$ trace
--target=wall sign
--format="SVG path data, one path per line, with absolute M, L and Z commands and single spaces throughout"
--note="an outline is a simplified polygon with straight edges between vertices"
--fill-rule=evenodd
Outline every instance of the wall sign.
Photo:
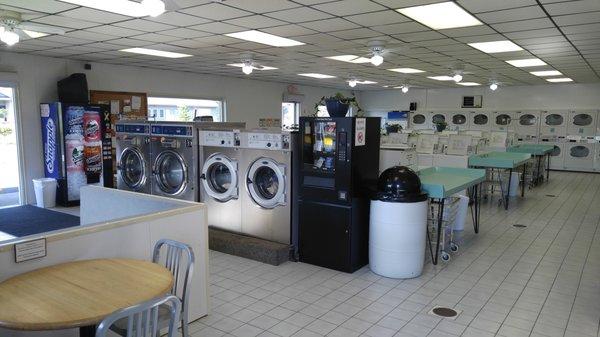
M 18 263 L 30 260 L 44 257 L 47 255 L 46 244 L 46 238 L 42 238 L 14 244 L 15 262 Z
M 366 119 L 364 118 L 356 118 L 355 125 L 355 146 L 364 146 L 366 142 Z

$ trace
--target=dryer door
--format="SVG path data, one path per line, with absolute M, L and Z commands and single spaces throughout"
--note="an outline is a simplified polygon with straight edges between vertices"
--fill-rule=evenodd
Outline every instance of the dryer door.
M 590 146 L 582 145 L 578 145 L 570 148 L 570 152 L 569 153 L 570 157 L 580 159 L 584 159 L 589 158 L 592 154 L 590 148 Z
M 218 201 L 223 202 L 238 198 L 238 168 L 237 161 L 231 159 L 227 156 L 219 153 L 215 153 L 207 158 L 202 168 L 201 176 L 200 176 L 204 190 L 210 197 Z
M 251 197 L 256 204 L 263 208 L 271 209 L 286 203 L 285 199 L 286 195 L 285 173 L 286 167 L 270 158 L 262 157 L 253 162 L 248 169 L 246 176 L 246 183 L 248 191 Z
M 127 187 L 133 190 L 137 190 L 145 185 L 147 178 L 146 163 L 142 154 L 138 148 L 134 147 L 126 147 L 121 153 L 118 167 L 122 181 L 124 182 Z
M 188 184 L 188 167 L 183 158 L 178 152 L 171 150 L 164 150 L 157 156 L 154 165 L 155 182 L 162 193 L 169 195 L 177 195 L 183 192 L 186 188 Z

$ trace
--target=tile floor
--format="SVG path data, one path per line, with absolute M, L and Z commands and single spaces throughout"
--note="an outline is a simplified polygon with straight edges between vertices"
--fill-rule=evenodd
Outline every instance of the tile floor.
M 475 238 L 471 227 L 467 227 L 465 243 L 449 263 L 434 266 L 427 264 L 422 277 L 406 280 L 387 279 L 374 274 L 366 267 L 351 275 L 301 263 L 289 263 L 276 267 L 212 251 L 210 255 L 211 279 L 211 315 L 192 323 L 191 331 L 195 337 L 227 336 L 295 336 L 361 336 L 384 337 L 392 336 L 469 337 L 503 336 L 508 337 L 576 337 L 599 336 L 600 300 L 600 174 L 552 173 L 550 182 L 527 192 L 525 199 L 512 203 L 511 209 L 505 211 L 494 202 L 483 206 L 481 232 Z M 436 305 L 450 306 L 462 311 L 456 319 L 443 319 L 427 314 Z M 525 224 L 527 228 L 514 228 L 514 223 Z

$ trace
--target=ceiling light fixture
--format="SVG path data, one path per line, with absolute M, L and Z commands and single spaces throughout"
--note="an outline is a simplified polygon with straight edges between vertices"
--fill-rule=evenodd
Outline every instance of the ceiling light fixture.
M 370 61 L 374 66 L 378 66 L 382 64 L 384 60 L 383 56 L 382 56 L 378 53 L 376 54 L 375 54 L 371 57 Z
M 421 70 L 412 68 L 395 68 L 391 69 L 387 69 L 390 71 L 401 73 L 409 74 L 414 73 L 421 73 L 426 72 Z
M 507 60 L 506 62 L 516 67 L 524 67 L 543 66 L 547 64 L 543 61 L 537 58 L 532 58 L 530 59 L 525 59 Z
M 128 0 L 61 0 L 61 1 L 81 6 L 100 10 L 123 15 L 134 17 L 142 17 L 148 15 L 148 8 L 143 5 L 142 3 Z
M 12 46 L 19 42 L 20 38 L 18 34 L 14 32 L 14 28 L 10 27 L 8 27 L 1 33 L 0 37 L 0 41 L 5 42 L 8 46 Z
M 159 0 L 142 0 L 141 4 L 144 8 L 145 9 L 147 14 L 152 17 L 156 17 L 164 13 L 165 11 L 165 4 L 163 1 Z
M 559 76 L 563 75 L 560 71 L 554 70 L 547 70 L 545 71 L 537 71 L 529 72 L 532 74 L 536 76 L 542 77 L 549 76 Z
M 265 33 L 255 30 L 249 30 L 240 32 L 225 34 L 225 35 L 230 37 L 263 44 L 278 47 L 290 47 L 295 46 L 304 45 L 305 43 L 271 34 Z
M 449 1 L 447 2 L 437 3 L 426 5 L 397 9 L 398 12 L 435 30 L 464 27 L 482 25 L 480 21 L 453 2 Z
M 488 53 L 496 53 L 507 52 L 520 51 L 524 49 L 522 48 L 511 41 L 507 40 L 503 40 L 499 41 L 495 41 L 474 43 L 468 43 L 468 45 L 483 52 Z
M 498 84 L 496 82 L 492 82 L 489 87 L 490 89 L 490 90 L 494 91 L 498 89 Z
M 357 80 L 355 79 L 350 79 L 348 82 L 349 86 L 353 88 L 357 85 Z
M 440 81 L 450 81 L 454 80 L 453 77 L 444 75 L 442 76 L 430 76 L 427 78 Z
M 548 82 L 555 83 L 574 82 L 573 81 L 571 78 L 552 78 L 550 79 L 546 79 Z
M 258 65 L 255 63 L 253 63 L 253 69 L 256 70 L 275 70 L 279 68 L 267 66 L 262 65 Z M 229 66 L 242 68 L 244 65 L 244 63 L 235 63 L 231 64 L 226 64 Z
M 130 48 L 126 49 L 123 49 L 119 51 L 140 54 L 154 56 L 170 58 L 177 58 L 190 57 L 193 55 L 171 52 L 158 50 L 143 48 Z
M 481 85 L 480 83 L 472 82 L 459 82 L 461 83 L 456 83 L 463 86 L 477 86 Z
M 457 73 L 453 75 L 452 80 L 457 83 L 461 81 L 462 81 L 463 77 L 460 73 Z
M 407 93 L 409 91 L 409 87 L 407 85 L 403 85 L 401 90 L 403 93 Z
M 327 57 L 324 58 L 340 61 L 359 64 L 362 63 L 367 63 L 371 62 L 369 58 L 357 56 L 355 55 L 341 55 L 337 56 L 333 56 Z
M 252 60 L 244 60 L 243 63 L 242 68 L 242 72 L 247 75 L 251 74 L 253 70 L 254 69 Z
M 301 76 L 315 78 L 322 79 L 326 79 L 335 78 L 335 76 L 323 74 L 315 73 L 302 73 L 297 75 Z
M 385 43 L 384 41 L 372 41 L 368 43 L 368 46 L 372 54 L 370 61 L 374 66 L 378 66 L 382 64 L 384 60 L 383 56 Z

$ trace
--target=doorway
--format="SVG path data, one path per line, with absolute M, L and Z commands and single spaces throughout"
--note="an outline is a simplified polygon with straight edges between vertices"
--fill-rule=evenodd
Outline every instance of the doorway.
M 0 86 L 0 173 L 0 204 L 0 208 L 20 205 L 22 203 L 21 196 L 21 184 L 19 163 L 16 108 L 15 99 L 16 90 L 12 87 Z

